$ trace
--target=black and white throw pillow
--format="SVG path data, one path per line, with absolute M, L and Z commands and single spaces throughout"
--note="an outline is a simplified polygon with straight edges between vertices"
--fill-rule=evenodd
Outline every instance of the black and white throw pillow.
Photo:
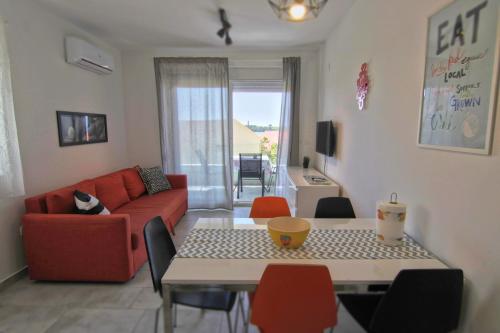
M 139 168 L 138 170 L 141 177 L 143 181 L 149 195 L 164 191 L 172 188 L 170 184 L 163 173 L 162 169 L 159 167 L 154 167 L 150 168 Z
M 77 207 L 77 211 L 79 214 L 98 215 L 109 215 L 110 213 L 108 209 L 102 205 L 98 199 L 91 195 L 77 190 L 74 193 L 74 197 L 75 203 Z

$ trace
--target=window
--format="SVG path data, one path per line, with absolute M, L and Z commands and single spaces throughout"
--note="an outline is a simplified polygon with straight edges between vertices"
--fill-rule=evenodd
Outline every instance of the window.
M 15 118 L 12 92 L 10 72 L 10 66 L 4 29 L 4 24 L 0 19 L 0 198 L 18 196 L 24 194 L 24 188 L 16 125 Z
M 242 153 L 262 153 L 268 157 L 272 165 L 276 165 L 276 159 L 278 143 L 282 92 L 282 81 L 278 80 L 264 80 L 260 81 L 233 81 L 232 85 L 233 91 L 232 97 L 233 111 L 233 150 L 235 155 Z

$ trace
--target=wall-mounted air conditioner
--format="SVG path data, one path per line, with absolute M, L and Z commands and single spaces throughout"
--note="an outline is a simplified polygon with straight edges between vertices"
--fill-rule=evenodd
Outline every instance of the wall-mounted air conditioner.
M 69 36 L 65 37 L 66 60 L 68 63 L 99 74 L 109 74 L 113 72 L 114 68 L 114 61 L 112 56 L 104 51 L 84 40 L 77 37 Z

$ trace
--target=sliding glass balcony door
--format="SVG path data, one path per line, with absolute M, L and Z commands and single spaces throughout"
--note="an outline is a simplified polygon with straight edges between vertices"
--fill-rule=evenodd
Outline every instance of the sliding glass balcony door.
M 241 80 L 232 82 L 232 92 L 233 130 L 233 197 L 236 203 L 245 203 L 252 202 L 254 198 L 262 195 L 262 185 L 260 180 L 254 179 L 243 179 L 243 191 L 238 186 L 239 154 L 262 154 L 262 166 L 264 174 L 264 195 L 274 195 L 275 171 L 278 147 L 279 129 L 282 95 L 282 80 L 276 80 Z

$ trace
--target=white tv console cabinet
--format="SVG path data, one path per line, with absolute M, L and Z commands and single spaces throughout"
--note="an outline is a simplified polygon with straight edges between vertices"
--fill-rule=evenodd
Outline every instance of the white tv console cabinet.
M 310 218 L 314 217 L 316 206 L 319 198 L 339 196 L 340 186 L 333 181 L 316 170 L 311 168 L 305 169 L 301 167 L 287 167 L 288 181 L 288 185 L 284 192 L 292 213 L 292 215 L 299 217 Z M 310 184 L 305 180 L 304 176 L 318 176 L 327 178 L 330 184 Z

